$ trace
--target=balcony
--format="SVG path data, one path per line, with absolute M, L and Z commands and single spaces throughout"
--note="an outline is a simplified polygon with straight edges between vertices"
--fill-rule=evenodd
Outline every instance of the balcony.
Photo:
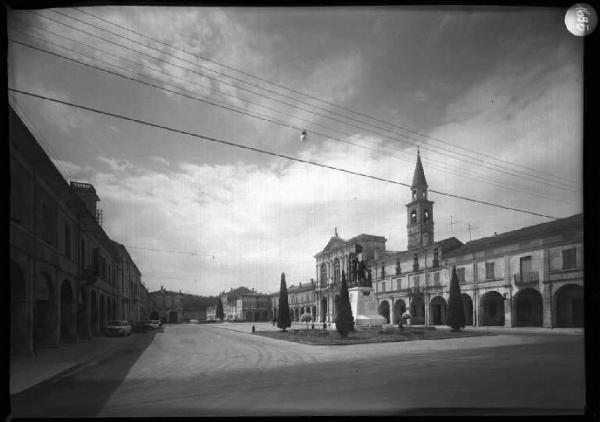
M 539 274 L 536 270 L 535 272 L 527 272 L 518 274 L 514 274 L 514 281 L 515 285 L 519 286 L 538 283 L 539 281 Z

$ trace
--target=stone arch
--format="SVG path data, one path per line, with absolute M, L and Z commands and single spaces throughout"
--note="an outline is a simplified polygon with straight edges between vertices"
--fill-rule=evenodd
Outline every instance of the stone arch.
M 393 309 L 393 323 L 397 325 L 400 321 L 402 315 L 406 310 L 406 304 L 404 300 L 402 299 L 397 299 L 394 304 Z
M 169 311 L 168 314 L 168 322 L 171 323 L 178 323 L 178 316 L 177 311 Z
M 325 322 L 326 320 L 327 315 L 328 311 L 328 307 L 327 298 L 325 297 L 324 296 L 321 300 L 321 322 Z
M 584 327 L 584 288 L 575 284 L 569 284 L 559 288 L 554 294 L 554 300 L 556 327 Z
M 98 311 L 99 313 L 98 305 L 98 301 L 96 292 L 93 289 L 90 294 L 90 316 L 91 316 L 90 320 L 91 330 L 94 335 L 98 335 L 99 331 L 99 326 Z
M 34 341 L 37 346 L 47 346 L 56 344 L 56 326 L 57 319 L 55 291 L 52 280 L 49 274 L 43 272 L 36 280 L 35 290 L 34 325 Z
M 425 304 L 424 297 L 422 293 L 418 293 L 413 296 L 410 305 L 410 311 L 412 318 L 412 324 L 417 325 L 424 324 L 425 320 Z
M 76 340 L 76 328 L 75 307 L 73 289 L 70 282 L 66 279 L 61 283 L 60 302 L 60 337 L 62 342 L 72 342 Z
M 534 326 L 541 327 L 543 324 L 543 300 L 541 294 L 536 289 L 530 288 L 524 288 L 526 289 L 519 290 L 514 297 L 515 322 L 515 326 Z
M 465 324 L 466 326 L 470 326 L 474 325 L 473 310 L 473 302 L 471 298 L 468 294 L 462 292 L 461 296 L 463 301 L 465 314 Z
M 254 314 L 254 321 L 261 321 L 260 311 L 259 313 L 259 311 L 255 311 Z
M 294 320 L 295 314 L 293 309 L 290 309 L 290 321 L 293 322 Z
M 446 325 L 446 316 L 447 306 L 446 302 L 444 298 L 440 296 L 435 296 L 430 302 L 430 324 L 435 325 Z
M 380 302 L 378 309 L 379 314 L 386 318 L 386 323 L 390 324 L 390 306 L 388 300 L 384 300 Z
M 262 315 L 261 320 L 264 321 L 268 321 L 270 319 L 269 316 L 269 312 L 267 310 L 263 310 L 262 313 Z
M 159 312 L 155 310 L 151 312 L 150 317 L 151 320 L 159 320 Z
M 480 302 L 480 325 L 485 326 L 505 326 L 505 318 L 504 299 L 502 295 L 496 291 L 489 291 L 482 296 Z
M 10 288 L 11 300 L 10 304 L 11 312 L 11 329 L 10 334 L 11 352 L 17 354 L 22 354 L 28 352 L 28 328 L 27 289 L 24 275 L 19 264 L 12 260 L 9 261 L 10 270 Z

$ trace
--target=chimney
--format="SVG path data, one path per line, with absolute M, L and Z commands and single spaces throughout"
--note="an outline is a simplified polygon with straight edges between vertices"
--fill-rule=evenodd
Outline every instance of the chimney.
M 87 209 L 88 209 L 92 216 L 97 217 L 96 205 L 100 200 L 96 193 L 94 186 L 92 184 L 72 181 L 70 181 L 70 185 L 71 191 L 77 195 L 84 203 Z

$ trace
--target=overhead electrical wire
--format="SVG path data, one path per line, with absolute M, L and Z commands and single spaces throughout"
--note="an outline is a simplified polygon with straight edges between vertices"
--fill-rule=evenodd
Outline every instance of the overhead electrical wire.
M 267 155 L 278 157 L 319 167 L 354 175 L 370 179 L 407 187 L 412 188 L 409 184 L 393 180 L 354 171 L 338 167 L 320 163 L 262 149 L 248 146 L 191 132 L 122 115 L 53 98 L 14 88 L 8 87 L 9 91 L 32 97 L 49 101 L 123 120 L 132 122 L 178 134 L 192 137 L 233 147 L 256 152 Z M 460 195 L 448 193 L 432 189 L 428 189 L 430 193 L 446 196 L 471 202 L 533 215 L 551 219 L 559 219 L 553 216 L 491 202 L 479 200 Z
M 14 39 L 8 39 L 12 42 L 64 59 L 130 80 L 158 89 L 212 105 L 236 112 L 268 122 L 299 130 L 299 127 L 291 125 L 286 122 L 277 121 L 269 118 L 259 113 L 251 113 L 232 105 L 224 105 L 208 100 L 196 97 L 131 77 L 87 63 L 38 47 L 30 45 Z M 535 196 L 555 201 L 560 201 L 555 198 L 543 195 L 536 192 L 522 190 L 515 187 L 507 187 L 505 183 L 497 182 L 492 179 L 483 181 L 502 188 L 525 193 Z M 312 131 L 314 133 L 330 139 L 357 147 L 367 149 L 386 156 L 381 150 L 381 148 L 374 148 L 358 144 L 328 135 Z M 455 169 L 447 167 L 442 167 L 430 164 L 430 167 L 441 169 L 440 171 L 481 181 L 481 176 L 477 174 L 473 174 L 468 172 L 462 173 L 455 171 L 449 171 Z M 93 60 L 99 61 L 122 70 L 135 72 L 128 69 L 121 68 L 111 63 L 104 62 L 96 58 L 91 58 Z M 47 40 L 43 40 L 45 43 L 54 45 L 72 52 L 74 51 L 58 45 Z M 34 38 L 39 38 L 23 31 L 13 30 L 12 31 L 23 33 Z M 412 159 L 402 158 L 402 161 L 412 162 Z M 74 52 L 77 54 L 90 58 L 90 57 L 78 52 Z M 91 47 L 86 44 L 75 40 L 70 40 L 73 41 Z M 116 57 L 122 58 L 111 53 L 106 53 Z M 391 156 L 391 158 L 398 159 L 401 157 Z M 399 153 L 395 149 L 392 153 Z
M 233 71 L 268 84 L 320 102 L 360 116 L 392 126 L 397 128 L 440 143 L 445 144 L 500 162 L 542 174 L 544 174 L 570 183 L 568 179 L 543 171 L 518 164 L 507 160 L 503 160 L 496 157 L 430 136 L 406 127 L 395 124 L 342 106 L 306 93 L 260 77 L 250 73 L 222 63 L 196 53 L 192 53 L 183 49 L 167 43 L 116 23 L 74 6 L 72 9 L 89 16 L 157 43 L 189 55 L 196 58 Z
M 116 42 L 65 23 L 39 13 L 31 11 L 31 13 L 53 22 L 86 34 L 104 41 L 129 50 L 174 67 L 180 68 L 184 70 L 221 83 L 279 103 L 303 111 L 362 130 L 365 128 L 325 115 L 276 99 L 272 98 L 256 92 L 199 72 L 159 58 Z M 531 179 L 537 179 L 536 182 L 560 189 L 576 192 L 574 189 L 557 184 L 558 182 L 550 182 L 538 176 L 530 176 Z M 54 11 L 56 13 L 93 27 L 102 30 L 120 38 L 129 39 L 113 32 L 65 14 Z M 436 151 L 426 146 L 422 146 L 422 148 L 436 154 L 445 155 L 453 159 L 459 159 L 461 158 L 442 152 Z M 153 49 L 159 52 L 180 60 L 185 60 L 181 58 L 157 49 L 142 44 L 134 40 L 129 40 L 148 48 Z M 408 144 L 414 146 L 418 144 L 398 139 L 376 132 L 381 136 L 385 137 L 394 141 Z M 485 166 L 488 168 L 501 173 L 522 177 L 521 175 L 494 167 Z M 419 140 L 414 138 L 403 135 L 401 137 L 419 142 Z M 477 160 L 469 163 L 477 165 L 481 165 L 481 161 Z M 382 128 L 362 122 L 378 129 Z M 217 72 L 211 69 L 208 69 L 210 71 Z M 388 132 L 390 130 L 382 129 Z M 195 64 L 195 66 L 202 67 Z M 473 157 L 466 157 L 471 159 Z

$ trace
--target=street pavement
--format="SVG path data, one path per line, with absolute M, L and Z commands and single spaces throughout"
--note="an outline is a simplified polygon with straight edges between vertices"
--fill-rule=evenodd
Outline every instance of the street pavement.
M 334 346 L 316 346 L 283 341 L 250 334 L 252 324 L 225 323 L 210 325 L 166 325 L 163 332 L 149 333 L 127 346 L 118 354 L 51 384 L 46 383 L 12 397 L 13 417 L 161 417 L 289 415 L 389 415 L 476 412 L 486 414 L 534 413 L 583 413 L 585 401 L 585 381 L 583 335 L 510 334 L 452 339 Z M 256 330 L 273 330 L 271 324 L 255 323 Z

